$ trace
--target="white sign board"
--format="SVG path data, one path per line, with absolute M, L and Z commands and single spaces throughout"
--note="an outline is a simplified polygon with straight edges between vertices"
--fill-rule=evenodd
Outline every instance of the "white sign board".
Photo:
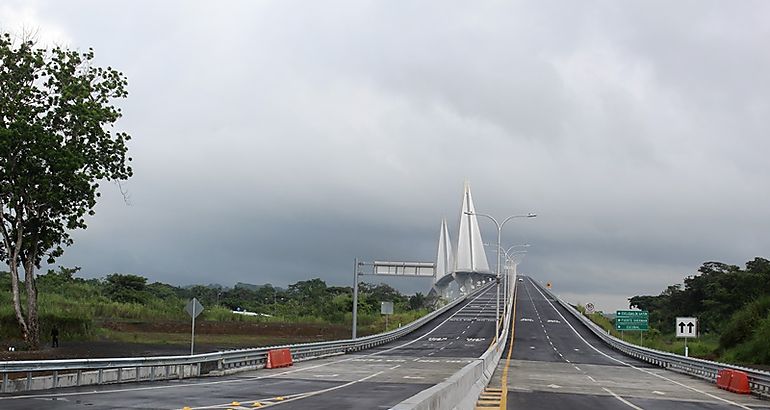
M 696 338 L 698 333 L 697 328 L 697 318 L 689 317 L 677 317 L 675 322 L 676 332 L 676 337 L 687 338 Z
M 198 298 L 194 298 L 188 302 L 184 309 L 192 318 L 195 318 L 201 314 L 204 308 L 197 299 Z
M 392 315 L 393 313 L 393 302 L 387 302 L 383 301 L 382 303 L 381 301 L 381 314 L 386 315 Z
M 595 312 L 595 308 L 594 304 L 590 302 L 585 305 L 585 310 L 587 314 L 592 314 Z

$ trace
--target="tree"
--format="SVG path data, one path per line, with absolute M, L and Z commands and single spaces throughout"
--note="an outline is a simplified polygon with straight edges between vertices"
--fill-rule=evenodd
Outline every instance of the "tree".
M 150 295 L 147 291 L 147 278 L 141 276 L 130 274 L 122 274 L 114 273 L 106 276 L 105 291 L 106 295 L 111 299 L 118 302 L 127 303 L 145 303 Z
M 127 80 L 123 74 L 109 67 L 105 68 L 95 66 L 93 49 L 83 52 L 57 47 L 48 50 L 37 47 L 33 41 L 27 39 L 16 41 L 6 32 L 0 38 L 0 228 L 2 235 L 0 257 L 9 266 L 14 312 L 26 343 L 35 350 L 39 344 L 39 329 L 37 303 L 36 271 L 44 260 L 51 264 L 64 252 L 63 248 L 72 244 L 71 230 L 86 228 L 85 216 L 94 214 L 100 181 L 119 181 L 128 179 L 132 174 L 126 143 L 131 137 L 127 134 L 113 130 L 114 124 L 121 116 L 121 110 L 110 104 L 113 100 L 127 97 Z
M 426 305 L 427 300 L 424 294 L 418 292 L 414 295 L 409 298 L 409 308 L 412 310 L 418 310 L 424 308 Z

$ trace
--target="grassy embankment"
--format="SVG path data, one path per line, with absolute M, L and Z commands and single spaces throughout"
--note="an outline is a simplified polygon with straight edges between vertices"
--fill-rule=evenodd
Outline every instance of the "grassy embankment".
M 658 330 L 654 329 L 644 333 L 640 338 L 640 332 L 630 331 L 626 332 L 622 332 L 615 330 L 614 324 L 611 320 L 599 313 L 594 313 L 589 315 L 585 314 L 585 310 L 582 305 L 578 305 L 577 309 L 592 321 L 602 327 L 605 331 L 609 331 L 611 335 L 630 343 L 662 351 L 684 355 L 684 343 L 683 339 L 678 339 L 672 334 L 661 334 Z M 695 339 L 691 339 L 687 341 L 690 356 L 711 360 L 726 360 L 715 353 L 719 350 L 719 335 L 708 334 Z
M 128 293 L 142 302 L 119 301 L 114 299 L 127 299 L 125 289 L 109 289 L 104 281 L 79 279 L 66 275 L 49 274 L 41 276 L 39 282 L 39 307 L 41 340 L 46 344 L 53 326 L 59 328 L 61 342 L 99 340 L 135 343 L 183 345 L 189 343 L 191 320 L 183 309 L 189 298 L 182 289 L 160 284 L 147 285 L 139 292 Z M 229 307 L 208 302 L 206 308 L 196 322 L 196 343 L 227 347 L 249 347 L 345 338 L 350 336 L 351 314 L 332 309 L 324 309 L 331 314 L 326 317 L 306 307 L 319 303 L 302 303 L 292 299 L 306 297 L 300 293 L 287 296 L 283 304 L 263 305 L 261 310 L 267 316 L 247 316 L 233 313 Z M 21 336 L 13 311 L 8 275 L 0 274 L 0 345 L 21 347 Z M 385 319 L 371 308 L 359 310 L 359 336 L 385 331 Z M 396 313 L 389 318 L 390 329 L 409 322 L 427 313 L 426 309 L 407 310 L 403 303 L 396 305 Z M 249 302 L 250 295 L 241 291 L 244 304 Z M 319 299 L 330 299 L 320 294 Z

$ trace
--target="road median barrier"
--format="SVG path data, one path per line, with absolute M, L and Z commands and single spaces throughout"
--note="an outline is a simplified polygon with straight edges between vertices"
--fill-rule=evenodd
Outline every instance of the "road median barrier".
M 274 349 L 268 351 L 266 366 L 264 366 L 268 369 L 279 368 L 292 366 L 293 364 L 291 352 L 287 347 L 282 349 Z
M 720 389 L 728 390 L 729 388 L 732 377 L 732 369 L 723 369 L 718 372 L 716 380 L 717 387 L 722 388 Z
M 731 379 L 727 390 L 735 393 L 742 394 L 751 394 L 750 382 L 749 384 L 748 374 L 742 371 L 736 370 L 731 370 Z

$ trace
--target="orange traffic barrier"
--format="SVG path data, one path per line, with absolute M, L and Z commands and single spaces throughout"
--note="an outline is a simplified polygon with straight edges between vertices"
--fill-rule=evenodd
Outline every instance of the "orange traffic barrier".
M 723 369 L 718 372 L 716 382 L 717 386 L 722 389 L 728 390 L 732 376 L 732 369 Z
M 283 349 L 274 349 L 268 351 L 267 362 L 265 367 L 269 369 L 275 368 L 286 367 L 291 366 L 293 363 L 291 353 L 287 347 Z
M 748 378 L 748 375 L 744 372 L 736 370 L 732 370 L 732 376 L 727 390 L 737 393 L 744 394 L 750 394 L 751 390 Z

